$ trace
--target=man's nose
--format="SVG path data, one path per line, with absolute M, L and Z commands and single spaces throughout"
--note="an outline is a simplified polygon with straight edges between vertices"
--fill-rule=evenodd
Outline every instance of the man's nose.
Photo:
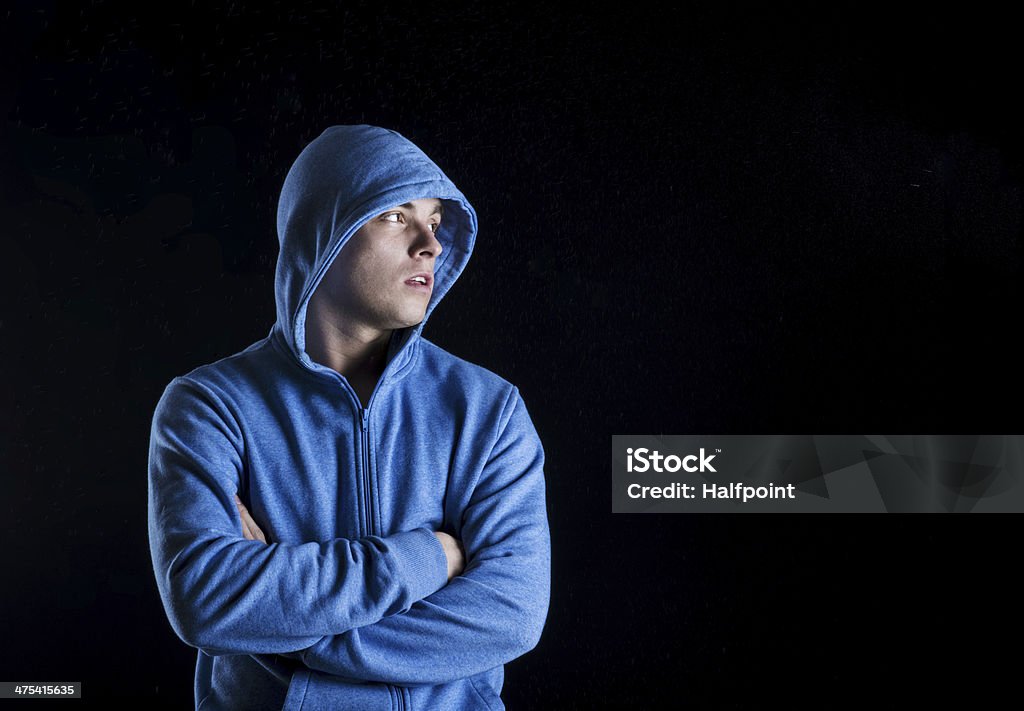
M 425 252 L 430 252 L 435 258 L 439 256 L 443 248 L 435 233 L 430 225 L 421 225 L 418 234 L 418 238 L 414 247 L 415 253 L 418 254 Z

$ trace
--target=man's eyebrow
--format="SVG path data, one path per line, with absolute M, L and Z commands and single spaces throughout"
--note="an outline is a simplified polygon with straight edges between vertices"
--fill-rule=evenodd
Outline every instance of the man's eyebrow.
M 444 211 L 444 207 L 442 201 L 438 201 L 433 211 L 430 215 L 438 214 L 443 216 Z M 412 210 L 414 207 L 411 202 L 407 202 L 398 206 L 400 207 Z

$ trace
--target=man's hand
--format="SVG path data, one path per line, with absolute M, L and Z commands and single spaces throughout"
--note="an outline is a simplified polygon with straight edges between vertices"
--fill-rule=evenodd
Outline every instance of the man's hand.
M 465 554 L 463 545 L 460 540 L 455 538 L 448 534 L 440 531 L 435 531 L 434 534 L 442 544 L 446 556 L 448 567 L 448 582 L 454 577 L 462 573 L 465 567 Z
M 266 537 L 257 525 L 239 498 L 236 493 L 235 500 L 242 522 L 243 532 L 246 539 L 251 540 L 259 540 L 264 543 L 267 543 Z

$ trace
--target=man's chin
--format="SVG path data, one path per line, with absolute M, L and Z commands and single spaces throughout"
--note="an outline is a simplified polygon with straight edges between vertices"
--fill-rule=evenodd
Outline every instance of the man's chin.
M 417 316 L 413 316 L 402 319 L 398 321 L 399 325 L 395 326 L 395 330 L 414 327 L 420 324 L 423 320 L 425 314 L 420 314 Z

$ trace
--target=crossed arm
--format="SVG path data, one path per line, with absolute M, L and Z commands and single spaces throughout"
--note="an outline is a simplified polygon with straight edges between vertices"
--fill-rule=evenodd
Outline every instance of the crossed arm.
M 214 393 L 200 383 L 179 377 L 165 392 L 155 414 L 150 453 L 150 538 L 157 583 L 172 625 L 184 641 L 211 654 L 279 654 L 299 660 L 310 670 L 350 680 L 375 681 L 407 685 L 434 684 L 470 676 L 512 660 L 537 644 L 547 612 L 550 577 L 550 553 L 543 473 L 543 451 L 517 390 L 512 389 L 502 411 L 495 441 L 461 516 L 460 540 L 423 528 L 382 537 L 289 544 L 267 542 L 250 515 L 244 518 L 236 500 L 244 447 L 242 432 Z
M 447 576 L 449 581 L 454 577 L 462 572 L 465 566 L 465 552 L 461 541 L 442 531 L 435 531 L 434 535 L 442 545 L 446 557 L 448 568 Z M 236 493 L 234 499 L 240 515 L 244 538 L 248 540 L 258 540 L 263 543 L 268 542 L 264 533 L 258 526 Z

